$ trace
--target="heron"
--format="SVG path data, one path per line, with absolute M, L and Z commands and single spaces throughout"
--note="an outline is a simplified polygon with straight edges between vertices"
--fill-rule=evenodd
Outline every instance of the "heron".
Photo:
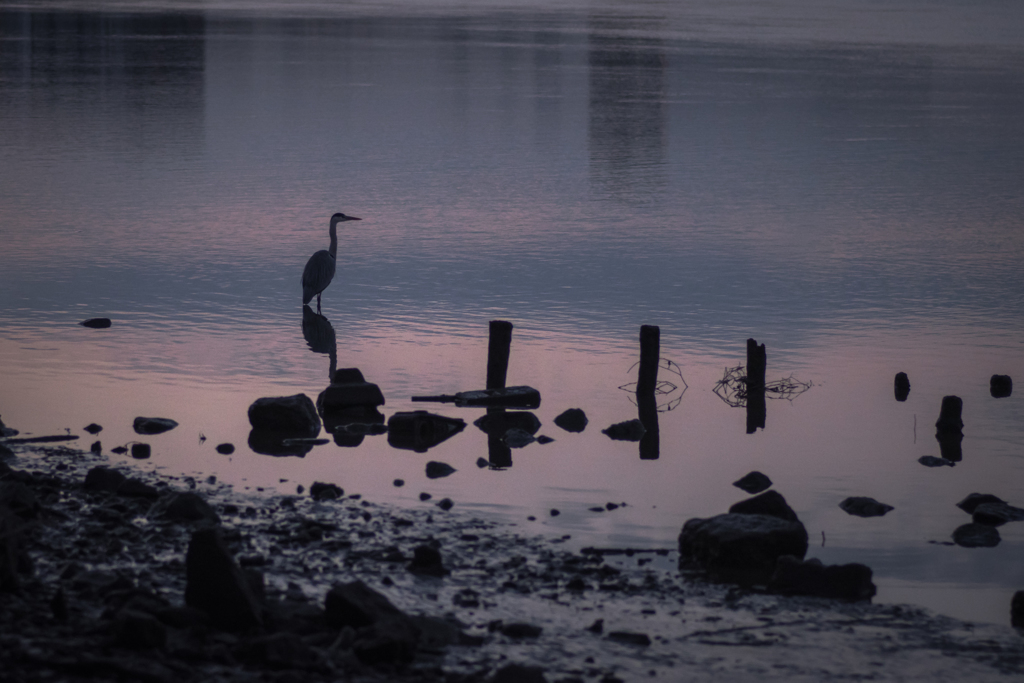
M 337 237 L 336 227 L 339 222 L 362 219 L 339 212 L 334 214 L 330 220 L 330 249 L 318 251 L 311 256 L 304 269 L 302 277 L 303 299 L 303 305 L 308 304 L 315 295 L 317 299 L 317 312 L 320 313 L 321 294 L 330 284 L 336 271 Z

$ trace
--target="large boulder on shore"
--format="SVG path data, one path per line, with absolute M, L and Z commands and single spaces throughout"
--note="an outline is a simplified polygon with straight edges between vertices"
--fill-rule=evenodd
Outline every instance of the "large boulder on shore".
M 234 631 L 244 631 L 262 625 L 261 609 L 244 574 L 228 550 L 218 528 L 212 527 L 198 530 L 192 535 L 186 555 L 186 578 L 185 599 L 186 605 L 202 610 L 209 616 L 212 623 L 222 629 Z
M 271 432 L 294 437 L 315 437 L 319 434 L 321 427 L 320 417 L 312 400 L 306 394 L 297 394 L 292 396 L 259 398 L 251 404 L 248 410 L 248 417 L 253 430 L 263 432 Z
M 817 557 L 803 561 L 793 556 L 782 556 L 777 561 L 775 571 L 768 585 L 769 592 L 787 595 L 803 595 L 855 601 L 868 600 L 876 594 L 876 588 L 872 580 L 872 570 L 865 565 L 857 563 L 841 565 L 824 565 Z
M 800 522 L 764 514 L 729 513 L 709 518 L 693 518 L 685 523 L 679 537 L 680 569 L 695 568 L 705 570 L 712 580 L 738 583 L 746 585 L 766 585 L 775 570 L 776 561 L 783 555 L 791 555 L 802 560 L 808 548 L 808 536 L 804 525 Z

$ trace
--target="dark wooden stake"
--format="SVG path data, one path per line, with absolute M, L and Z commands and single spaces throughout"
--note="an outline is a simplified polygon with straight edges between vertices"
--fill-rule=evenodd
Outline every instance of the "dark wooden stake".
M 486 389 L 500 389 L 505 388 L 513 325 L 509 321 L 495 320 L 489 323 L 489 337 Z
M 636 394 L 641 395 L 653 394 L 657 385 L 658 366 L 660 357 L 660 327 L 651 325 L 643 325 L 640 329 L 640 362 Z
M 765 393 L 766 379 L 766 349 L 764 344 L 758 345 L 755 339 L 749 338 L 747 342 L 747 374 L 746 378 L 747 398 L 746 408 L 747 412 L 746 421 L 746 433 L 751 434 L 759 428 L 764 429 L 766 422 L 766 400 Z

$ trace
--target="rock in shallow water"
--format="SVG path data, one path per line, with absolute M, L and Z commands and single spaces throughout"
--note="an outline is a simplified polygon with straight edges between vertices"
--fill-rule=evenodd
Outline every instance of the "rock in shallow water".
M 772 577 L 777 559 L 784 555 L 792 555 L 802 559 L 807 551 L 808 537 L 804 525 L 798 521 L 792 521 L 769 515 L 729 513 L 706 519 L 694 518 L 686 522 L 679 537 L 680 569 L 697 568 L 707 571 L 712 579 L 743 584 L 765 584 Z
M 778 559 L 774 573 L 767 587 L 770 592 L 788 595 L 803 595 L 855 601 L 868 600 L 876 594 L 876 588 L 872 581 L 872 570 L 863 564 L 855 563 L 825 566 L 821 561 L 815 558 L 803 561 L 791 556 L 783 556 Z
M 602 431 L 610 438 L 614 440 L 633 441 L 640 441 L 646 432 L 642 422 L 638 419 L 635 419 L 614 424 Z
M 90 318 L 92 319 L 87 319 L 79 323 L 81 325 L 88 328 L 97 329 L 103 329 L 111 327 L 112 323 L 109 318 Z
M 179 425 L 176 421 L 166 418 L 135 417 L 133 424 L 133 428 L 135 432 L 141 435 L 154 435 L 166 432 Z
M 862 517 L 870 517 L 883 516 L 895 508 L 869 497 L 848 497 L 842 501 L 839 505 L 841 509 L 851 515 Z
M 737 514 L 752 514 L 773 516 L 787 521 L 798 522 L 798 517 L 781 494 L 776 491 L 769 491 L 737 503 L 730 507 L 729 512 Z
M 757 494 L 771 487 L 772 481 L 765 475 L 758 471 L 753 471 L 731 484 L 750 494 Z
M 248 409 L 248 418 L 254 430 L 280 433 L 285 436 L 302 437 L 315 437 L 320 433 L 321 423 L 313 401 L 304 393 L 290 396 L 278 397 L 265 397 L 257 399 Z
M 996 528 L 992 526 L 974 523 L 970 523 L 961 526 L 954 530 L 952 537 L 955 543 L 960 546 L 969 548 L 994 547 L 1000 543 L 1001 538 Z
M 574 433 L 583 432 L 588 423 L 588 420 L 583 410 L 576 408 L 571 408 L 558 415 L 554 420 L 555 425 L 566 431 Z

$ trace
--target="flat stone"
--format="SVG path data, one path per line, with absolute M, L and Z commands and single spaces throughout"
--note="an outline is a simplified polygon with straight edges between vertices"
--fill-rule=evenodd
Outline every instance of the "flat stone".
M 883 516 L 895 508 L 869 497 L 848 497 L 842 501 L 839 505 L 841 509 L 851 515 L 862 517 L 870 517 Z
M 135 417 L 133 424 L 133 428 L 135 432 L 141 435 L 153 435 L 160 434 L 175 428 L 179 424 L 175 421 L 167 418 L 151 417 Z
M 457 471 L 456 469 L 446 463 L 435 461 L 431 461 L 426 464 L 426 475 L 429 479 L 433 479 L 446 477 Z
M 91 318 L 80 322 L 79 324 L 88 328 L 99 329 L 103 329 L 111 327 L 112 323 L 109 318 Z
M 750 494 L 757 494 L 771 487 L 772 481 L 765 475 L 758 471 L 753 471 L 731 484 Z
M 781 494 L 776 491 L 768 491 L 757 496 L 736 503 L 730 507 L 729 512 L 736 514 L 767 515 L 794 522 L 799 522 L 798 517 Z
M 936 467 L 951 467 L 955 466 L 955 463 L 946 459 L 929 455 L 919 457 L 918 462 L 927 467 L 935 468 Z

